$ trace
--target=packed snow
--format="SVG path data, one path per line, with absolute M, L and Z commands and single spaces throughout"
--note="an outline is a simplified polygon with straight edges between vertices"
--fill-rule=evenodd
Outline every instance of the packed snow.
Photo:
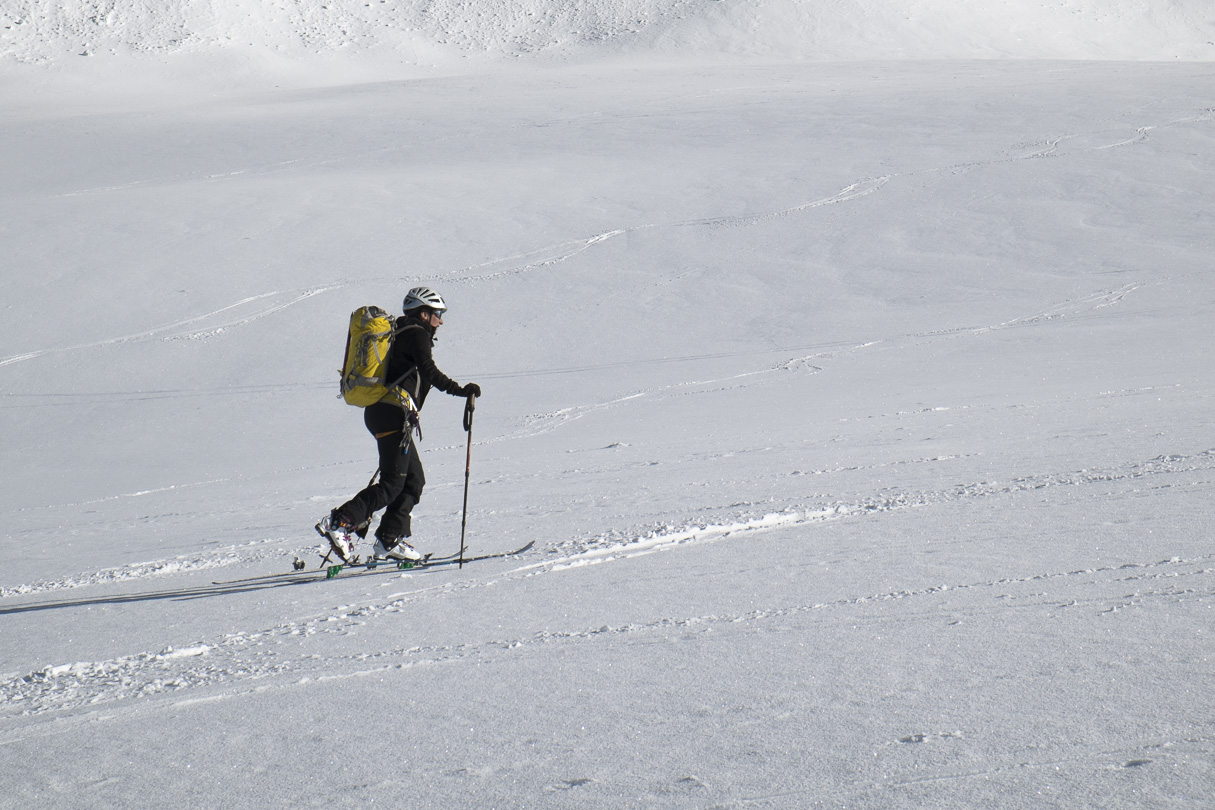
M 0 808 L 333 807 L 1211 808 L 1215 789 L 1215 441 L 1211 434 L 1215 307 L 1215 15 L 1204 0 L 838 0 L 634 0 L 394 3 L 339 0 L 122 2 L 9 0 L 0 6 L 0 419 L 4 564 L 0 579 Z M 313 523 L 364 485 L 375 470 L 374 444 L 336 387 L 350 311 L 368 303 L 393 309 L 419 283 L 440 290 L 452 307 L 434 350 L 444 372 L 484 389 L 467 434 L 460 400 L 434 391 L 422 412 L 427 489 L 414 514 L 415 545 L 438 558 L 458 551 L 465 518 L 469 564 L 346 570 L 326 580 Z

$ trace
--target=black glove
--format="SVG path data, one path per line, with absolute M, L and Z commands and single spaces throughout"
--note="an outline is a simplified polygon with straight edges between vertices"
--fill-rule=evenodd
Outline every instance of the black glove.
M 481 388 L 476 383 L 469 383 L 460 387 L 457 393 L 458 396 L 463 397 L 481 397 Z

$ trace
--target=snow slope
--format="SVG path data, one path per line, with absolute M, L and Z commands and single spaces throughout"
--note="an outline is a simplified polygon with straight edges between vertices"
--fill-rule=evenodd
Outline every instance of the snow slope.
M 117 85 L 143 84 L 149 75 L 163 74 L 175 81 L 242 81 L 269 74 L 284 80 L 331 83 L 361 79 L 413 76 L 534 62 L 688 60 L 842 60 L 976 58 L 1208 60 L 1215 56 L 1215 14 L 1206 0 L 921 0 L 804 2 L 799 0 L 590 0 L 573 4 L 548 0 L 430 0 L 420 3 L 350 0 L 292 0 L 253 4 L 240 0 L 183 0 L 160 4 L 113 0 L 9 0 L 0 9 L 0 64 L 36 64 L 51 67 L 58 75 L 99 77 Z
M 428 42 L 430 69 L 391 42 L 308 58 L 283 27 L 298 17 L 371 19 L 367 6 L 259 6 L 243 19 L 219 1 L 137 15 L 114 6 L 5 4 L 25 15 L 0 105 L 0 519 L 0 807 L 514 807 L 1207 808 L 1215 791 L 1215 545 L 1212 351 L 1215 118 L 1209 62 L 987 60 L 798 62 L 791 5 L 722 3 L 645 5 L 652 27 L 605 37 L 624 4 L 584 5 L 601 16 L 520 28 L 539 42 L 521 71 L 485 46 L 516 29 L 443 16 L 445 4 L 420 5 L 440 32 L 481 30 L 481 45 Z M 453 307 L 435 350 L 441 369 L 484 387 L 471 437 L 470 553 L 528 552 L 466 565 L 321 577 L 313 522 L 364 484 L 375 466 L 358 411 L 334 398 L 347 314 L 367 302 L 390 307 L 419 282 L 439 288 Z M 459 548 L 466 446 L 459 401 L 436 392 L 424 411 L 427 491 L 414 516 L 419 548 L 442 556 Z M 1060 55 L 1160 58 L 1152 41 L 1203 11 L 1197 3 L 1104 5 L 1141 30 L 1099 46 L 1092 26 L 1060 30 Z M 1001 29 L 955 28 L 966 5 L 918 4 L 919 23 L 885 29 L 910 54 L 936 36 L 975 58 Z M 172 99 L 144 88 L 112 104 L 113 83 L 201 64 L 238 92 L 181 83 Z M 865 47 L 878 54 L 887 7 L 822 4 L 819 30 L 845 31 L 863 11 Z M 64 55 L 79 31 L 110 31 L 89 59 Z M 220 40 L 224 19 L 265 34 L 252 49 Z M 1042 25 L 1097 6 L 1045 3 L 1033 19 Z M 747 60 L 706 59 L 709 44 L 725 40 Z M 768 44 L 732 34 L 752 19 Z M 177 19 L 179 47 L 152 34 Z M 101 66 L 66 82 L 75 60 Z

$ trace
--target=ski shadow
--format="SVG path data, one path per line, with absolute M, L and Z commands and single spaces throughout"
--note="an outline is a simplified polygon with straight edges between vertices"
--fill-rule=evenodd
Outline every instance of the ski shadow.
M 326 580 L 326 568 L 312 569 L 195 586 L 127 594 L 29 602 L 10 606 L 0 606 L 0 617 L 60 609 L 163 601 L 180 602 L 272 590 Z M 456 566 L 479 561 L 515 557 L 531 549 L 536 541 L 532 541 L 514 551 L 474 556 L 464 558 L 451 555 L 435 558 L 428 555 L 423 563 L 415 567 L 402 569 L 390 563 L 368 568 L 355 564 L 347 567 L 348 571 L 337 578 L 344 581 L 352 578 L 377 574 L 396 574 L 407 573 L 412 576 L 430 574 Z
M 20 614 L 69 608 L 165 601 L 185 601 L 271 590 L 324 580 L 324 574 L 309 570 L 298 575 L 260 582 L 225 583 L 125 594 L 32 602 L 8 606 L 0 606 L 0 617 Z

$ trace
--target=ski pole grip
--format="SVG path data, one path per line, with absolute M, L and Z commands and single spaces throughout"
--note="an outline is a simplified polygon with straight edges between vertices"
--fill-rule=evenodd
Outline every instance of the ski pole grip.
M 471 428 L 473 419 L 473 413 L 475 409 L 475 396 L 470 395 L 466 400 L 466 404 L 463 417 L 463 424 L 465 432 L 471 432 Z

